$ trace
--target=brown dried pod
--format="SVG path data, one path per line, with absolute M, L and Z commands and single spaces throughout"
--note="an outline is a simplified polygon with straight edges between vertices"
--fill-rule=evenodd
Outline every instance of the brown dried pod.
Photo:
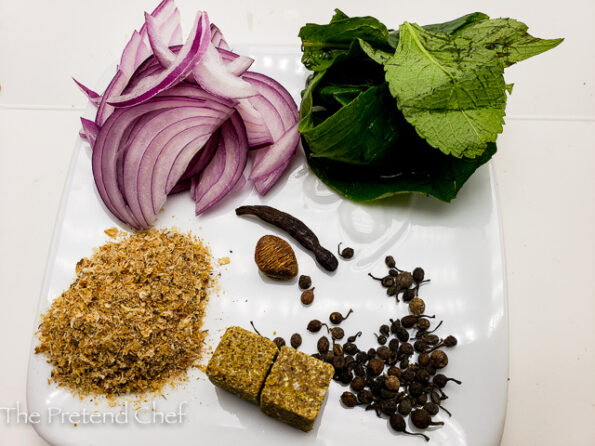
M 296 276 L 298 272 L 298 265 L 295 254 L 288 242 L 274 235 L 265 235 L 259 239 L 256 246 L 255 253 L 255 261 L 260 271 L 268 277 L 278 280 L 288 280 Z

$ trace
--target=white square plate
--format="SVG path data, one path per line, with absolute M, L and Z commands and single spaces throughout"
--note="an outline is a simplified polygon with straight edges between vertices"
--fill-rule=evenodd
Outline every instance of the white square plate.
M 358 204 L 347 201 L 328 189 L 309 171 L 301 154 L 296 156 L 285 175 L 264 199 L 248 186 L 232 194 L 203 216 L 195 217 L 192 199 L 183 193 L 169 199 L 155 226 L 161 227 L 175 226 L 185 231 L 190 230 L 209 244 L 215 257 L 230 256 L 231 264 L 221 268 L 220 293 L 211 297 L 205 321 L 210 347 L 216 346 L 225 328 L 234 324 L 249 328 L 251 319 L 264 336 L 289 338 L 293 332 L 300 332 L 304 340 L 301 350 L 313 354 L 318 336 L 307 332 L 306 325 L 312 319 L 326 320 L 332 311 L 355 311 L 342 325 L 348 337 L 361 329 L 365 334 L 356 342 L 360 348 L 377 346 L 373 334 L 388 319 L 408 314 L 405 303 L 396 304 L 367 273 L 383 274 L 385 256 L 392 253 L 401 269 L 422 266 L 431 282 L 420 289 L 428 312 L 444 322 L 437 335 L 455 334 L 460 344 L 449 352 L 449 364 L 443 373 L 463 380 L 462 387 L 449 382 L 445 407 L 454 414 L 450 419 L 442 410 L 436 418 L 445 421 L 444 426 L 427 430 L 432 445 L 499 445 L 505 416 L 508 366 L 508 329 L 501 233 L 492 169 L 489 165 L 480 168 L 450 205 L 422 196 L 403 196 L 371 204 Z M 386 421 L 360 408 L 345 410 L 338 400 L 345 387 L 334 382 L 313 431 L 306 434 L 263 415 L 258 408 L 214 387 L 199 370 L 193 369 L 187 382 L 166 391 L 164 398 L 133 403 L 123 398 L 120 406 L 110 407 L 105 400 L 80 399 L 48 382 L 51 369 L 43 356 L 31 353 L 28 377 L 28 412 L 39 412 L 42 421 L 34 425 L 38 433 L 53 445 L 126 445 L 130 446 L 218 444 L 267 445 L 292 444 L 332 445 L 387 444 L 420 445 L 424 440 L 392 432 Z M 39 306 L 40 314 L 73 281 L 76 262 L 108 239 L 103 229 L 121 225 L 106 211 L 95 190 L 88 145 L 80 141 L 75 148 L 57 222 Z M 260 276 L 252 258 L 255 243 L 262 235 L 279 231 L 253 218 L 238 218 L 233 211 L 240 204 L 268 204 L 299 217 L 317 233 L 322 243 L 333 251 L 339 242 L 356 249 L 353 260 L 342 261 L 333 275 L 320 270 L 309 253 L 284 234 L 296 251 L 301 273 L 310 275 L 316 288 L 314 304 L 306 308 L 300 303 L 297 282 L 275 283 Z M 275 77 L 298 100 L 306 75 L 295 48 L 269 47 L 247 47 L 239 51 L 256 59 L 253 69 Z M 170 424 L 161 419 L 164 414 L 181 408 L 185 414 L 181 420 L 172 415 Z

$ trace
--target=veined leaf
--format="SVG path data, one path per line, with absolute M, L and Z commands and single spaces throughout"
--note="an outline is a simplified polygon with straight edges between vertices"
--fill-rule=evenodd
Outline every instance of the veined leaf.
M 505 85 L 503 74 L 504 65 L 492 51 L 465 38 L 427 31 L 418 25 L 405 22 L 400 28 L 400 41 L 394 56 L 385 64 L 386 78 L 392 95 L 396 98 L 398 106 L 407 120 L 429 144 L 445 153 L 458 157 L 464 156 L 472 158 L 482 154 L 489 142 L 493 142 L 502 130 L 506 102 Z
M 469 26 L 456 31 L 456 37 L 469 41 L 473 41 L 474 45 L 483 47 L 494 52 L 503 63 L 507 67 L 515 63 L 544 52 L 555 47 L 561 43 L 564 39 L 542 39 L 536 38 L 527 33 L 528 27 L 523 23 L 513 19 L 506 18 L 479 21 L 474 23 Z

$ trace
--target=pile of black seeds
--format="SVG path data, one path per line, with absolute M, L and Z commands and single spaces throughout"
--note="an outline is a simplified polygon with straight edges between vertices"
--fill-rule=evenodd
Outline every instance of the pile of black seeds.
M 441 410 L 451 415 L 442 404 L 448 397 L 444 390 L 449 380 L 461 384 L 458 380 L 445 376 L 441 371 L 448 363 L 448 356 L 444 349 L 456 346 L 457 340 L 453 335 L 442 338 L 435 334 L 442 322 L 432 325 L 435 316 L 424 315 L 425 303 L 418 295 L 420 286 L 425 281 L 423 268 L 415 268 L 412 273 L 398 269 L 392 257 L 388 256 L 385 261 L 389 271 L 386 277 L 377 278 L 387 290 L 387 294 L 396 297 L 403 294 L 403 300 L 409 303 L 410 315 L 392 320 L 380 326 L 375 334 L 378 345 L 367 349 L 359 349 L 356 341 L 361 332 L 347 338 L 344 344 L 337 342 L 344 338 L 343 328 L 336 326 L 332 328 L 316 319 L 310 321 L 307 330 L 315 334 L 325 327 L 328 334 L 320 337 L 317 343 L 318 352 L 312 355 L 333 365 L 335 372 L 333 379 L 351 387 L 340 396 L 344 408 L 362 407 L 367 411 L 374 411 L 378 417 L 388 418 L 391 428 L 404 434 L 422 436 L 427 442 L 430 438 L 422 432 L 407 432 L 405 416 L 409 418 L 414 426 L 420 429 L 445 424 L 441 421 L 433 421 L 433 417 Z M 337 312 L 330 313 L 329 321 L 337 326 L 352 313 L 351 309 L 345 316 Z

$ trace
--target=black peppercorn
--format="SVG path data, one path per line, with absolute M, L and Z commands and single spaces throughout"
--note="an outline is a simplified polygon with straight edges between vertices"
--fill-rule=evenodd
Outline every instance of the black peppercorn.
M 360 351 L 356 354 L 355 359 L 357 363 L 364 363 L 368 361 L 368 356 L 366 352 Z
M 397 276 L 395 281 L 396 285 L 399 290 L 404 290 L 410 288 L 413 283 L 413 279 L 411 273 L 405 271 L 403 272 L 402 272 Z
M 357 397 L 352 393 L 347 391 L 341 395 L 341 401 L 345 406 L 350 408 L 355 407 L 358 403 Z
M 425 309 L 425 303 L 421 298 L 417 297 L 414 297 L 409 303 L 409 310 L 413 315 L 418 316 L 422 315 L 424 313 Z
M 302 338 L 300 334 L 296 333 L 291 336 L 290 341 L 291 346 L 296 349 L 300 347 L 302 343 Z
M 357 363 L 353 371 L 356 376 L 358 376 L 362 377 L 366 375 L 366 372 L 364 364 L 360 363 Z
M 314 319 L 309 322 L 307 326 L 307 330 L 314 333 L 320 331 L 320 330 L 324 325 L 326 328 L 326 324 L 322 323 L 320 320 Z
M 400 384 L 399 378 L 395 376 L 389 375 L 384 384 L 387 389 L 391 391 L 398 391 Z
M 402 318 L 401 321 L 402 326 L 406 328 L 411 328 L 415 325 L 418 320 L 418 317 L 414 315 L 409 315 Z
M 388 368 L 387 373 L 388 376 L 394 376 L 398 378 L 400 378 L 402 374 L 402 372 L 400 368 L 393 366 L 392 366 Z
M 448 381 L 452 381 L 458 384 L 461 384 L 461 381 L 458 380 L 453 378 L 449 378 L 442 374 L 437 374 L 433 377 L 432 381 L 434 384 L 440 388 L 444 388 Z
M 397 404 L 395 400 L 393 399 L 389 399 L 382 401 L 380 404 L 380 409 L 382 413 L 389 416 L 395 413 L 397 408 Z
M 381 345 L 382 345 L 386 344 L 387 341 L 387 337 L 384 335 L 378 335 L 374 334 L 375 338 L 376 336 L 377 342 Z
M 427 411 L 431 416 L 435 416 L 439 411 L 440 408 L 439 408 L 438 404 L 437 404 L 433 402 L 426 402 L 428 403 L 424 404 L 423 409 Z
M 416 327 L 419 329 L 417 330 L 423 331 L 427 330 L 430 326 L 430 322 L 428 319 L 420 318 L 417 322 Z
M 424 409 L 420 409 L 411 411 L 410 418 L 412 422 L 417 428 L 421 429 L 425 429 L 431 425 L 443 425 L 445 422 L 433 422 L 429 413 Z
M 333 346 L 332 350 L 334 355 L 339 356 L 343 356 L 344 353 L 343 350 L 342 346 L 339 344 L 333 344 Z
M 409 356 L 414 354 L 414 349 L 412 345 L 410 343 L 406 342 L 404 343 L 402 343 L 399 348 L 399 352 L 400 354 Z
M 391 352 L 389 348 L 385 346 L 382 346 L 377 349 L 377 353 L 378 357 L 384 361 L 386 361 L 390 356 Z
M 368 348 L 367 354 L 369 358 L 370 359 L 375 357 L 376 355 L 376 350 L 374 348 L 370 348 L 369 350 Z
M 298 285 L 300 289 L 305 290 L 311 287 L 312 282 L 310 276 L 304 275 L 300 275 L 298 282 Z
M 427 441 L 429 441 L 429 437 L 422 433 L 418 433 L 408 432 L 406 429 L 406 423 L 403 417 L 399 414 L 391 414 L 389 420 L 391 428 L 398 432 L 409 435 L 419 436 L 423 437 Z
M 366 389 L 363 389 L 357 393 L 357 398 L 360 403 L 365 404 L 369 404 L 373 402 L 374 398 L 374 397 L 371 391 Z
M 285 340 L 281 337 L 277 337 L 273 339 L 273 343 L 275 343 L 277 347 L 277 348 L 281 349 L 280 348 L 286 345 Z
M 381 374 L 384 368 L 384 363 L 383 361 L 379 359 L 374 358 L 369 360 L 367 367 L 368 373 L 372 376 L 377 376 Z
M 352 248 L 348 247 L 345 248 L 341 250 L 341 244 L 343 243 L 339 243 L 338 248 L 337 250 L 339 255 L 343 258 L 347 259 L 351 259 L 352 258 L 354 254 L 354 250 Z
M 393 257 L 389 255 L 390 256 L 386 256 L 385 261 L 386 266 L 390 268 L 395 268 L 396 264 L 396 263 Z
M 399 404 L 398 408 L 398 412 L 402 415 L 405 416 L 409 415 L 413 407 L 410 399 L 408 398 L 404 398 Z
M 409 384 L 408 389 L 408 393 L 412 396 L 416 397 L 424 393 L 424 386 L 418 382 L 414 382 Z
M 419 285 L 420 283 L 424 281 L 425 274 L 424 270 L 420 267 L 417 267 L 413 270 L 412 275 L 413 279 L 415 283 Z
M 419 365 L 423 367 L 425 367 L 430 364 L 430 359 L 429 354 L 425 353 L 420 353 L 417 360 Z
M 318 341 L 317 344 L 317 348 L 319 353 L 323 355 L 329 351 L 330 344 L 328 339 L 326 336 L 322 336 Z
M 425 352 L 426 348 L 427 350 L 427 345 L 424 341 L 420 340 L 416 340 L 413 345 L 416 352 L 420 353 Z
M 398 339 L 394 338 L 389 341 L 388 346 L 391 351 L 396 352 L 398 351 L 399 343 Z
M 405 302 L 409 302 L 414 298 L 416 297 L 416 293 L 415 289 L 412 289 L 408 288 L 404 290 L 403 295 L 403 299 Z
M 409 339 L 409 334 L 407 330 L 403 327 L 401 326 L 397 328 L 396 335 L 399 341 L 403 342 L 407 342 Z
M 339 340 L 343 338 L 344 336 L 344 331 L 342 328 L 338 327 L 335 327 L 330 330 L 332 339 L 335 340 Z
M 355 334 L 356 335 L 350 336 L 347 339 L 348 342 L 353 343 L 356 341 L 357 337 L 361 336 L 362 334 L 362 332 L 360 331 Z
M 314 289 L 316 288 L 312 288 L 306 290 L 302 292 L 300 299 L 303 305 L 309 305 L 313 302 L 314 298 Z
M 436 350 L 430 354 L 430 360 L 431 364 L 434 368 L 438 369 L 445 368 L 448 363 L 448 357 L 444 351 L 440 350 Z
M 453 347 L 457 345 L 457 340 L 454 336 L 450 335 L 445 338 L 443 342 L 443 345 L 450 348 L 451 347 Z
M 343 345 L 343 349 L 347 354 L 354 355 L 358 353 L 358 349 L 356 345 L 355 344 L 351 342 L 348 342 Z
M 336 371 L 342 369 L 345 365 L 345 360 L 343 356 L 334 356 L 333 361 L 332 359 L 332 364 Z
M 364 389 L 365 385 L 365 379 L 361 376 L 356 376 L 351 382 L 351 387 L 354 391 L 358 392 L 363 389 Z
M 314 358 L 320 360 L 322 360 L 322 357 L 320 353 L 315 353 L 311 355 Z
M 390 332 L 390 328 L 387 324 L 383 324 L 379 327 L 379 331 L 382 335 L 389 336 Z
M 424 369 L 420 369 L 415 372 L 415 381 L 420 382 L 418 383 L 424 384 L 428 383 L 430 379 L 430 375 L 428 371 Z
M 353 311 L 351 308 L 345 316 L 344 316 L 339 312 L 334 312 L 330 314 L 329 318 L 330 322 L 336 325 L 339 324 L 343 321 L 349 317 L 349 316 Z

